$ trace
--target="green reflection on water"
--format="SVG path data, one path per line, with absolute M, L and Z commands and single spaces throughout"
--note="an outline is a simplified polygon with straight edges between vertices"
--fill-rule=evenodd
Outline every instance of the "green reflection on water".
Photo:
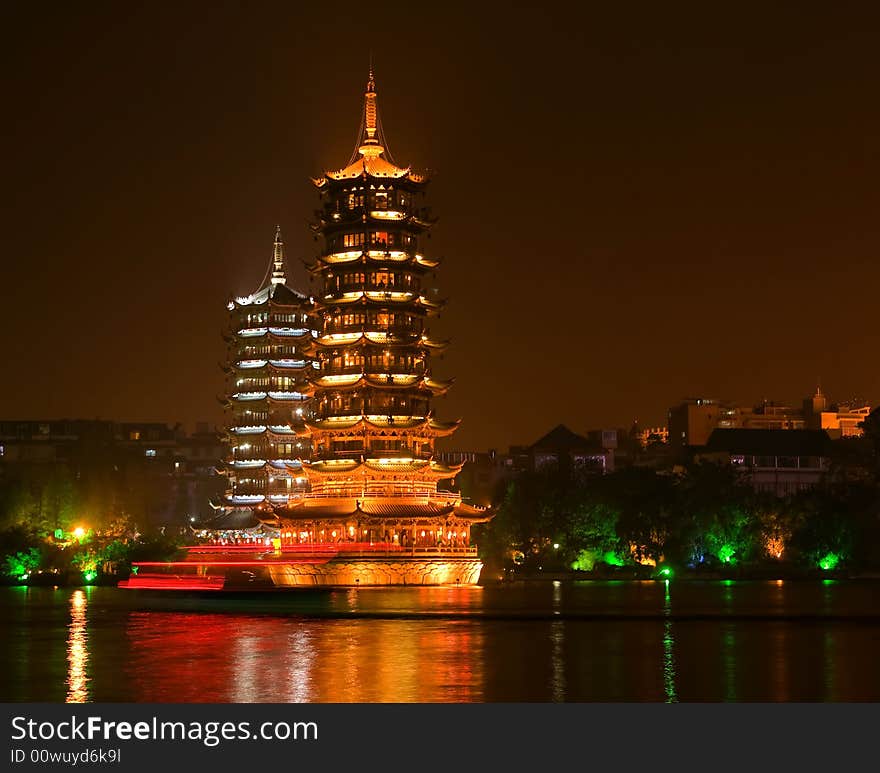
M 724 665 L 724 676 L 725 680 L 724 695 L 724 700 L 730 702 L 737 700 L 736 687 L 736 666 L 735 643 L 735 636 L 732 624 L 725 624 L 722 636 L 722 661 Z
M 664 689 L 667 703 L 673 703 L 678 702 L 675 683 L 675 677 L 674 640 L 672 632 L 671 607 L 670 580 L 666 579 L 665 584 L 664 609 L 663 662 L 663 671 Z

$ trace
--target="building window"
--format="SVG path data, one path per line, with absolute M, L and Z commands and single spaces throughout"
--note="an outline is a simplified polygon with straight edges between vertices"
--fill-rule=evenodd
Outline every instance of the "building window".
M 140 440 L 141 436 L 141 435 L 140 431 L 135 430 L 131 430 L 129 434 L 129 439 L 132 441 L 136 441 Z
M 149 458 L 153 458 L 157 456 L 157 452 L 156 449 L 145 449 L 145 456 Z

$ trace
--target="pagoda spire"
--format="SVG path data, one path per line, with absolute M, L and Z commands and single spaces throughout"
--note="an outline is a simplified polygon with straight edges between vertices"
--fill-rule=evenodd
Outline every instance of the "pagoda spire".
M 380 156 L 385 150 L 380 140 L 384 139 L 381 132 L 378 110 L 378 102 L 374 74 L 371 61 L 368 80 L 364 98 L 364 113 L 362 121 L 362 130 L 358 152 L 366 158 Z
M 273 270 L 271 280 L 272 285 L 284 284 L 286 280 L 284 269 L 284 255 L 283 244 L 280 225 L 277 224 L 274 241 L 273 264 Z

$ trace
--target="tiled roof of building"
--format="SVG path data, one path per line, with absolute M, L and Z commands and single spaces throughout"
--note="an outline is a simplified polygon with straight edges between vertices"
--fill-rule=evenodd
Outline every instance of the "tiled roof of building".
M 825 430 L 787 429 L 714 429 L 706 445 L 706 451 L 759 456 L 829 456 L 833 442 Z

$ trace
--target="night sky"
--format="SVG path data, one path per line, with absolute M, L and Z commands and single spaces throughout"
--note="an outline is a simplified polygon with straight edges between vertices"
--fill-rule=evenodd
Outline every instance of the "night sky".
M 435 406 L 440 417 L 465 419 L 450 447 L 480 449 L 530 442 L 561 421 L 574 429 L 663 424 L 667 407 L 686 395 L 798 401 L 820 383 L 831 398 L 880 401 L 878 357 L 880 78 L 876 17 L 835 4 L 662 4 L 559 7 L 430 3 L 371 3 L 7 3 L 3 12 L 4 189 L 1 419 L 88 418 L 220 424 L 226 299 L 255 290 L 269 263 L 275 223 L 282 224 L 292 284 L 310 291 L 303 261 L 320 249 L 307 226 L 319 199 L 309 177 L 345 165 L 354 146 L 371 48 L 383 122 L 395 161 L 432 170 L 429 204 L 440 219 L 424 252 L 444 259 L 436 283 L 451 302 L 431 333 L 454 340 L 434 375 L 457 378 L 455 389 Z

